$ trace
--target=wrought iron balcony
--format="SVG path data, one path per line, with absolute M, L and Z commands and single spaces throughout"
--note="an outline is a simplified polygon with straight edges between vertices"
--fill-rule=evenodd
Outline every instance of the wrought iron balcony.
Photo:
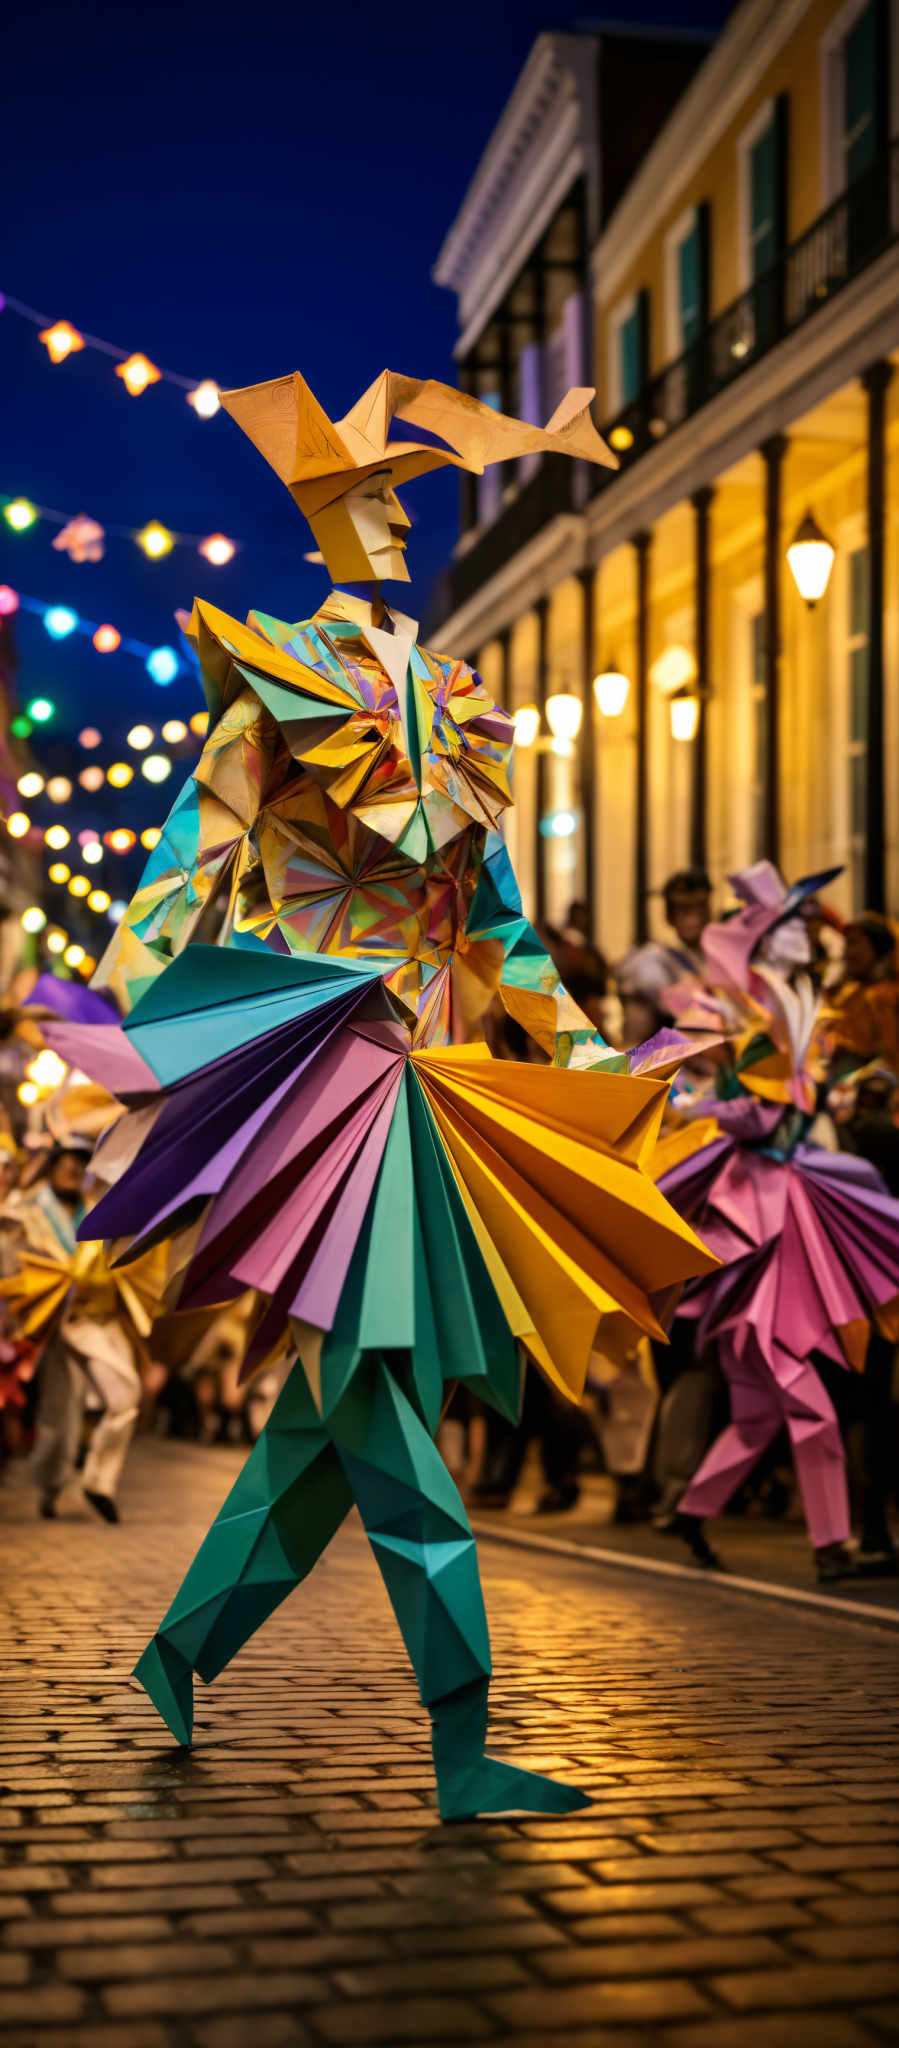
M 667 365 L 602 429 L 624 467 L 679 426 L 833 298 L 899 237 L 899 142 L 892 143 L 889 153 L 878 158 L 752 285 L 713 320 L 679 358 Z M 597 487 L 606 489 L 615 478 L 613 471 L 600 477 Z
M 648 382 L 640 394 L 602 428 L 623 469 L 696 414 L 699 409 L 805 322 L 899 238 L 899 143 L 898 139 L 744 293 L 713 319 L 686 351 Z M 582 466 L 553 455 L 544 457 L 536 471 L 443 573 L 433 590 L 428 619 L 436 626 L 464 604 L 556 516 L 584 507 Z M 617 471 L 601 470 L 590 475 L 593 491 L 613 489 Z
M 467 550 L 459 553 L 436 581 L 428 609 L 428 620 L 438 624 L 465 603 L 556 516 L 582 508 L 583 488 L 576 473 L 582 466 L 561 455 L 545 456 L 530 479 L 516 489 L 496 518 L 479 533 Z

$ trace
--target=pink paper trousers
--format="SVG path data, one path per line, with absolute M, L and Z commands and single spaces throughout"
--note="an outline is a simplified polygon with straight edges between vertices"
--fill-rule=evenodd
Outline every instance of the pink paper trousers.
M 726 1334 L 720 1340 L 719 1360 L 728 1382 L 732 1421 L 710 1448 L 679 1504 L 683 1512 L 701 1517 L 718 1515 L 748 1475 L 783 1423 L 787 1426 L 810 1539 L 815 1548 L 847 1540 L 850 1526 L 845 1457 L 835 1411 L 823 1383 L 812 1365 L 793 1359 L 780 1382 L 751 1343 L 739 1354 Z

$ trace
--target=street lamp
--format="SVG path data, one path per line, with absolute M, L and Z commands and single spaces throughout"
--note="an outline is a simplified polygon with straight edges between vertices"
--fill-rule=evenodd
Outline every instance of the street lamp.
M 673 694 L 669 700 L 669 713 L 672 738 L 678 741 L 689 742 L 694 739 L 698 730 L 700 713 L 700 697 L 694 690 L 684 687 Z
M 799 525 L 787 550 L 787 560 L 799 593 L 809 608 L 813 608 L 826 591 L 835 555 L 834 547 L 821 530 L 809 510 Z
M 629 679 L 613 666 L 596 675 L 593 681 L 594 696 L 599 710 L 604 717 L 613 718 L 618 716 L 623 712 L 628 697 L 630 685 Z
M 516 747 L 527 749 L 535 744 L 540 724 L 540 713 L 537 706 L 529 704 L 519 707 L 514 716 L 514 737 Z
M 568 690 L 549 696 L 546 702 L 546 714 L 551 733 L 555 739 L 572 742 L 576 739 L 580 729 L 583 711 L 581 700 Z

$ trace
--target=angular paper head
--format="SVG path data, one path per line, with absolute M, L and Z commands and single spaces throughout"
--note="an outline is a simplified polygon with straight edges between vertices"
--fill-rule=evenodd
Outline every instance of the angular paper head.
M 404 560 L 406 517 L 395 494 L 397 484 L 449 464 L 480 474 L 488 464 L 546 450 L 613 467 L 617 462 L 595 429 L 589 411 L 593 388 L 570 390 L 544 429 L 500 414 L 477 399 L 433 380 L 413 380 L 385 370 L 345 417 L 332 423 L 299 373 L 222 394 L 223 405 L 278 474 L 309 521 L 331 576 L 351 580 L 409 580 Z M 394 418 L 428 434 L 427 441 L 389 439 Z

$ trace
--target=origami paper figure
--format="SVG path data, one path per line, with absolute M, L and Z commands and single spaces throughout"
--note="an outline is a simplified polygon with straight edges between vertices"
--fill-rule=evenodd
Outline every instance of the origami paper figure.
M 450 1383 L 461 1381 L 513 1418 L 520 1402 L 519 1338 L 553 1384 L 577 1398 L 600 1317 L 621 1312 L 653 1332 L 688 1275 L 709 1271 L 710 1257 L 657 1192 L 647 1169 L 667 1088 L 659 1076 L 681 1051 L 648 1049 L 653 1078 L 632 1077 L 570 998 L 526 917 L 497 827 L 508 804 L 512 725 L 468 665 L 419 646 L 414 620 L 335 590 L 311 619 L 296 626 L 254 612 L 246 627 L 199 600 L 190 623 L 211 716 L 201 760 L 176 805 L 100 973 L 129 1012 L 116 1035 L 57 1026 L 53 1042 L 92 1073 L 98 1060 L 128 1111 L 101 1142 L 96 1163 L 109 1188 L 91 1218 L 121 1261 L 168 1242 L 171 1296 L 188 1309 L 257 1288 L 266 1301 L 247 1367 L 290 1334 L 298 1359 L 263 1433 L 137 1670 L 178 1740 L 191 1739 L 193 1672 L 210 1681 L 315 1562 L 355 1500 L 381 1568 L 429 1715 L 441 1813 L 447 1817 L 502 1810 L 564 1811 L 585 1803 L 582 1793 L 484 1755 L 490 1654 L 473 1539 L 461 1500 L 432 1440 Z M 502 417 L 457 392 L 385 373 L 345 419 L 332 426 L 299 375 L 223 397 L 305 510 L 331 573 L 374 580 L 406 575 L 397 482 L 445 462 L 471 467 L 541 447 L 606 462 L 583 392 L 570 394 L 545 432 Z M 483 1043 L 483 1019 L 496 993 L 552 1058 L 551 1067 L 494 1062 Z M 449 444 L 389 441 L 394 413 Z
M 863 1159 L 826 1149 L 810 1139 L 818 1091 L 808 1062 L 819 1000 L 800 964 L 810 956 L 798 908 L 837 872 L 807 878 L 789 890 L 768 862 L 730 878 L 745 907 L 702 935 L 710 985 L 699 998 L 688 990 L 680 1021 L 709 1023 L 715 1014 L 730 1040 L 730 1060 L 718 1072 L 716 1092 L 674 1098 L 688 1126 L 662 1142 L 657 1157 L 660 1187 L 723 1262 L 720 1271 L 689 1286 L 679 1312 L 696 1320 L 696 1346 L 715 1340 L 731 1399 L 731 1422 L 706 1455 L 679 1505 L 682 1517 L 699 1518 L 720 1513 L 784 1423 L 787 1427 L 810 1536 L 823 1578 L 841 1575 L 839 1549 L 850 1532 L 845 1457 L 835 1411 L 814 1361 L 821 1358 L 862 1369 L 871 1325 L 899 1335 L 899 1208 L 876 1169 Z M 692 1143 L 689 1119 L 698 1118 Z

